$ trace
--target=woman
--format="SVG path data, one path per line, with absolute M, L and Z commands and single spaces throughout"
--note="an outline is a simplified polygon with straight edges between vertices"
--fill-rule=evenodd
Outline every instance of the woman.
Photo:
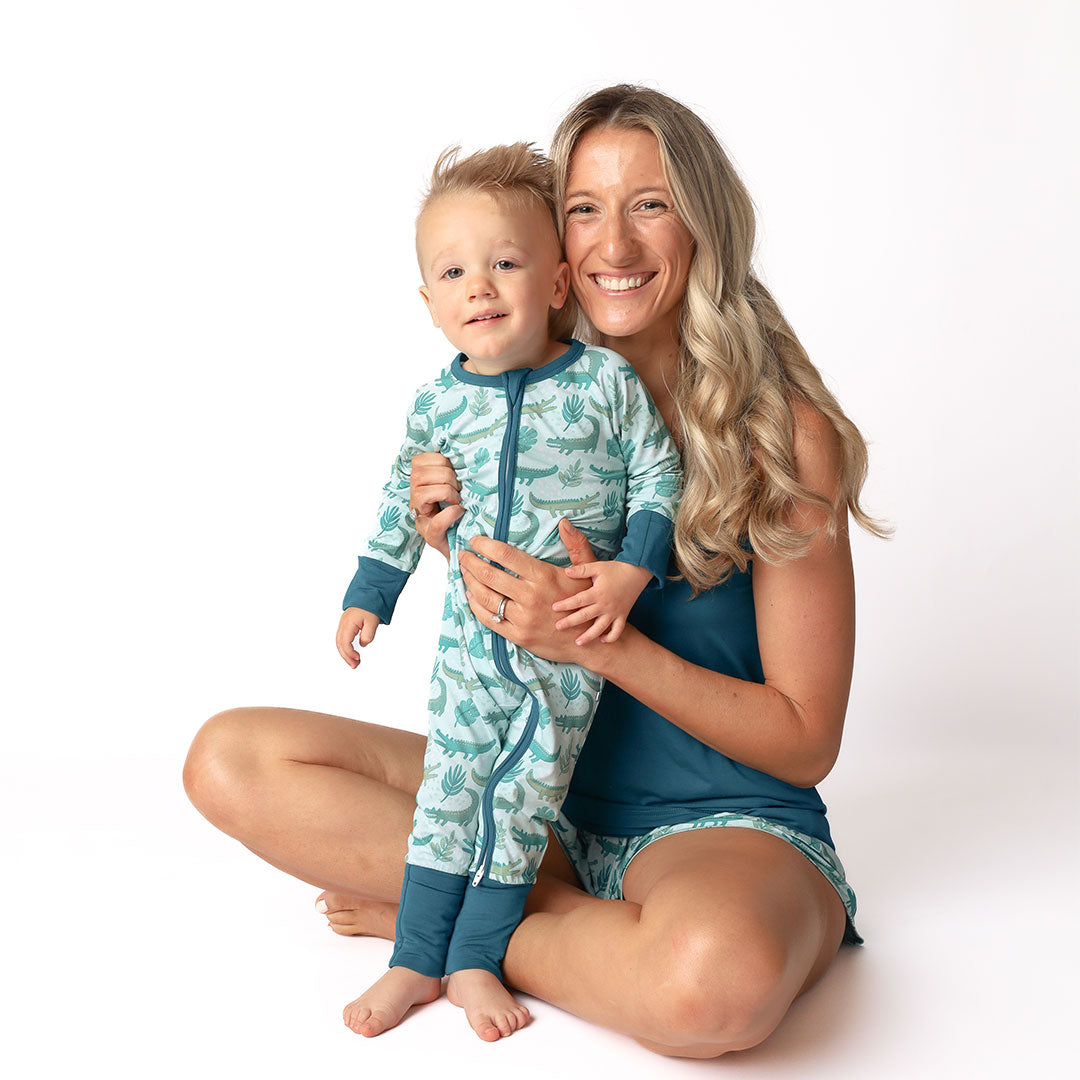
M 648 388 L 683 452 L 686 481 L 676 526 L 672 569 L 683 577 L 641 600 L 618 643 L 577 643 L 584 612 L 551 609 L 583 588 L 573 574 L 486 539 L 473 542 L 480 556 L 460 557 L 474 612 L 484 625 L 537 655 L 598 670 L 609 682 L 528 906 L 503 961 L 508 983 L 668 1055 L 703 1058 L 755 1045 L 776 1028 L 793 999 L 821 978 L 845 937 L 855 942 L 854 898 L 833 851 L 816 785 L 830 770 L 839 749 L 854 650 L 854 591 L 846 525 L 848 512 L 872 532 L 883 532 L 857 505 L 866 462 L 865 443 L 827 390 L 773 300 L 749 270 L 755 224 L 750 199 L 711 131 L 689 110 L 656 91 L 619 85 L 586 97 L 562 121 L 553 146 L 565 216 L 565 249 L 587 336 L 623 353 Z M 188 794 L 206 817 L 270 863 L 324 889 L 318 903 L 337 932 L 393 937 L 404 850 L 422 770 L 424 739 L 421 735 L 323 714 L 277 709 L 240 709 L 211 718 L 196 736 L 184 772 Z M 443 458 L 426 454 L 414 461 L 412 501 L 427 542 L 446 552 L 445 530 L 460 514 L 457 479 Z M 561 531 L 575 566 L 593 559 L 584 537 L 565 523 Z M 372 1018 L 359 1030 L 374 1035 L 397 1018 Z

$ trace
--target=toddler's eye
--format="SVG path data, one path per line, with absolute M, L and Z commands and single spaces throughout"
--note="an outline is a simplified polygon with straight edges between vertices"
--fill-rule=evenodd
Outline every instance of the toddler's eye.
M 463 269 L 456 267 L 452 267 L 444 272 L 443 277 L 444 277 L 450 280 L 455 280 L 463 274 Z
M 512 270 L 516 265 L 511 259 L 500 259 L 495 263 L 495 268 L 499 270 Z

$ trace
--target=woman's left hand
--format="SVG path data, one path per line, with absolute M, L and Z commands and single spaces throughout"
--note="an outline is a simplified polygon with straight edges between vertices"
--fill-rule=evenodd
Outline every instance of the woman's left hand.
M 562 614 L 552 610 L 552 605 L 589 587 L 590 580 L 576 581 L 567 576 L 563 568 L 536 558 L 508 544 L 487 537 L 477 536 L 469 543 L 478 555 L 465 551 L 459 551 L 459 563 L 469 596 L 470 607 L 480 622 L 513 643 L 536 655 L 555 662 L 571 662 L 601 673 L 605 655 L 619 646 L 596 641 L 577 646 L 580 630 L 572 626 L 560 631 L 554 627 Z M 559 522 L 560 535 L 573 565 L 594 562 L 595 557 L 587 538 L 566 519 Z M 506 601 L 501 622 L 493 619 L 505 597 Z M 513 573 L 501 570 L 484 560 L 492 560 Z

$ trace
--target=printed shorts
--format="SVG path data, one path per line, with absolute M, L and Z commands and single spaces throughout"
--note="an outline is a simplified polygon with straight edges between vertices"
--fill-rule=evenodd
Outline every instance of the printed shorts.
M 577 827 L 561 814 L 550 825 L 565 854 L 589 893 L 603 899 L 623 899 L 622 882 L 631 860 L 642 850 L 656 840 L 675 833 L 706 828 L 730 827 L 751 828 L 770 833 L 791 844 L 821 871 L 840 896 L 848 915 L 843 941 L 860 945 L 864 942 L 853 924 L 857 906 L 855 893 L 847 882 L 843 866 L 834 849 L 823 841 L 765 818 L 730 812 L 719 812 L 691 821 L 658 827 L 640 836 L 602 836 Z

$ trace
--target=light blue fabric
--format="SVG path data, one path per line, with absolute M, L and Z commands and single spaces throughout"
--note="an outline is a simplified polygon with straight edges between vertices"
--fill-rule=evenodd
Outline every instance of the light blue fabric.
M 437 658 L 432 672 L 428 744 L 407 857 L 410 865 L 447 874 L 468 875 L 472 885 L 460 908 L 469 918 L 447 961 L 496 971 L 514 926 L 513 907 L 497 886 L 532 886 L 547 842 L 547 822 L 557 815 L 593 715 L 603 680 L 584 669 L 538 659 L 484 629 L 469 609 L 458 559 L 472 538 L 483 535 L 506 541 L 537 557 L 566 566 L 568 558 L 556 526 L 564 515 L 585 533 L 599 559 L 620 558 L 651 570 L 655 584 L 662 582 L 681 480 L 678 453 L 654 405 L 629 364 L 612 351 L 573 343 L 551 364 L 487 377 L 470 370 L 461 355 L 435 380 L 418 389 L 406 424 L 407 434 L 384 490 L 376 527 L 364 547 L 345 605 L 367 598 L 390 617 L 403 584 L 416 566 L 423 546 L 408 507 L 411 460 L 416 453 L 435 450 L 448 456 L 462 484 L 463 517 L 449 531 L 450 563 Z M 402 907 L 421 895 L 426 909 L 440 897 L 406 887 Z M 425 969 L 438 968 L 440 952 L 429 942 L 423 946 Z M 415 955 L 417 946 L 398 940 L 395 956 Z M 415 921 L 408 914 L 398 924 L 405 934 Z M 480 955 L 485 919 L 488 952 Z M 446 926 L 445 912 L 432 919 Z

